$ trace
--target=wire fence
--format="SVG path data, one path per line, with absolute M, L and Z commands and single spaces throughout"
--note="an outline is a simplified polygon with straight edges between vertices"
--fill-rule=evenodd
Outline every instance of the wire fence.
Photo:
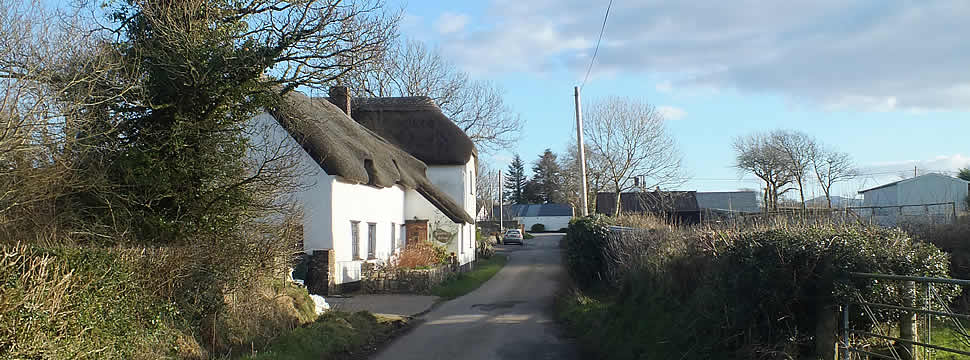
M 841 338 L 839 342 L 840 359 L 898 359 L 902 360 L 957 359 L 970 358 L 970 334 L 967 329 L 970 315 L 955 312 L 940 293 L 941 288 L 948 286 L 970 287 L 970 280 L 863 273 L 850 273 L 850 277 L 858 280 L 891 282 L 902 295 L 899 303 L 882 303 L 856 295 L 855 299 L 842 305 Z M 898 320 L 894 325 L 877 327 L 868 331 L 853 329 L 850 325 L 850 316 L 854 313 L 867 317 L 874 323 L 878 322 L 876 313 L 880 310 L 890 310 L 898 313 Z
M 809 223 L 813 222 L 838 224 L 855 223 L 888 227 L 897 227 L 915 224 L 937 225 L 942 224 L 954 224 L 960 213 L 959 208 L 955 202 L 911 205 L 875 206 L 859 206 L 829 209 L 825 208 L 812 208 L 804 209 L 796 208 L 780 209 L 766 212 L 748 213 L 718 209 L 704 209 L 701 213 L 701 223 L 707 224 L 716 223 L 725 223 L 742 226 L 764 223 L 777 223 L 781 222 L 800 223 Z

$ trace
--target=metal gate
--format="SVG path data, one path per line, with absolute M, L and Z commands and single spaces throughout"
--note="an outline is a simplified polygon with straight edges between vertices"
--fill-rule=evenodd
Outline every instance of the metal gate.
M 941 286 L 957 286 L 961 288 L 970 286 L 970 280 L 864 273 L 850 273 L 850 278 L 893 282 L 901 294 L 902 303 L 896 304 L 879 303 L 863 298 L 857 294 L 855 299 L 842 305 L 842 329 L 839 347 L 840 358 L 844 360 L 853 359 L 937 359 L 970 358 L 970 337 L 964 321 L 970 321 L 970 315 L 957 313 L 950 309 L 950 305 L 940 295 L 939 290 Z M 877 324 L 873 309 L 881 309 L 899 312 L 898 332 L 887 326 L 878 327 L 872 331 L 867 331 L 852 329 L 849 322 L 851 311 L 859 311 Z M 952 331 L 961 343 L 961 349 L 935 343 L 932 337 L 934 324 L 946 326 L 948 331 Z

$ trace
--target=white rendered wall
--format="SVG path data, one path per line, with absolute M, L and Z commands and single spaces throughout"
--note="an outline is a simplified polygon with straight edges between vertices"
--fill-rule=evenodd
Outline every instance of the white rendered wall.
M 331 199 L 332 189 L 336 177 L 327 174 L 319 166 L 285 130 L 272 116 L 264 112 L 254 118 L 247 129 L 251 129 L 249 136 L 254 148 L 269 152 L 289 151 L 298 158 L 297 172 L 299 176 L 298 182 L 301 186 L 300 190 L 293 193 L 293 198 L 303 207 L 303 217 L 304 249 L 308 254 L 315 250 L 333 249 L 333 240 L 330 223 L 333 203 Z M 250 156 L 260 156 L 252 154 Z
M 427 176 L 432 183 L 447 194 L 470 215 L 475 214 L 476 206 L 475 188 L 476 174 L 475 159 L 473 155 L 465 165 L 441 165 L 429 166 L 426 172 Z M 443 215 L 440 211 L 432 206 L 426 200 L 422 203 L 410 200 L 408 206 L 416 206 L 405 210 L 409 220 L 416 215 L 420 218 L 429 220 L 429 233 L 438 227 L 450 232 L 457 233 L 456 237 L 448 247 L 449 251 L 454 252 L 462 265 L 475 259 L 475 224 L 456 224 Z
M 404 224 L 404 212 L 405 190 L 401 187 L 381 188 L 344 182 L 338 177 L 326 174 L 319 166 L 285 130 L 267 112 L 253 118 L 251 140 L 258 148 L 285 148 L 292 149 L 299 162 L 301 190 L 293 193 L 293 198 L 303 206 L 304 249 L 308 254 L 315 250 L 333 249 L 335 256 L 336 284 L 360 280 L 360 264 L 368 259 L 368 222 L 376 223 L 376 259 L 385 261 L 390 258 L 394 241 L 403 242 L 400 226 Z M 360 255 L 364 260 L 356 260 L 352 258 L 351 220 L 359 221 Z M 392 223 L 394 228 L 392 240 Z
M 400 225 L 404 224 L 404 215 L 406 192 L 403 187 L 380 188 L 363 185 L 346 183 L 338 180 L 333 183 L 333 214 L 331 223 L 334 242 L 333 250 L 335 251 L 336 270 L 335 283 L 342 283 L 360 280 L 360 265 L 368 260 L 368 223 L 376 223 L 376 239 L 375 260 L 384 261 L 390 258 L 395 241 L 400 241 Z M 358 221 L 359 239 L 359 254 L 362 260 L 353 260 L 352 237 L 352 221 Z M 392 237 L 391 224 L 395 229 Z

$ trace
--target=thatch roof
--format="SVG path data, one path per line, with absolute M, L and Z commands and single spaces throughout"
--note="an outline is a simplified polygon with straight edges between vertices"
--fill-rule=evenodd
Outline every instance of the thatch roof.
M 426 176 L 426 164 L 354 121 L 327 100 L 310 98 L 298 92 L 289 92 L 277 109 L 269 109 L 270 113 L 322 168 L 328 174 L 338 176 L 344 181 L 384 188 L 400 185 L 408 189 L 414 189 L 456 223 L 473 223 L 471 216 L 444 192 L 435 187 Z
M 352 109 L 351 116 L 356 121 L 412 155 L 428 165 L 465 165 L 473 155 L 477 157 L 477 151 L 473 143 L 463 130 L 442 113 L 433 100 L 425 96 L 411 97 L 354 98 L 351 102 Z

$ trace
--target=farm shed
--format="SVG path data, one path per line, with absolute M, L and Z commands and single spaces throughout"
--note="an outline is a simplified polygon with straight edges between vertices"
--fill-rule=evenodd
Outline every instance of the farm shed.
M 696 192 L 697 206 L 703 210 L 715 210 L 742 213 L 756 213 L 761 211 L 758 196 L 755 191 L 725 191 L 721 192 Z
M 653 192 L 628 192 L 620 194 L 621 212 L 625 214 L 651 214 L 663 217 L 674 222 L 686 224 L 695 224 L 701 221 L 701 211 L 695 191 L 655 191 Z M 599 192 L 596 198 L 596 213 L 609 215 L 613 215 L 616 209 L 617 199 L 617 194 L 610 192 Z
M 933 222 L 935 218 L 952 216 L 954 212 L 962 212 L 968 210 L 966 201 L 970 188 L 970 182 L 945 175 L 934 173 L 930 173 L 912 178 L 889 183 L 858 192 L 864 196 L 863 207 L 872 207 L 861 211 L 869 211 L 877 223 L 884 225 L 894 225 L 900 222 L 900 218 L 926 219 Z M 868 214 L 859 214 L 865 216 Z

